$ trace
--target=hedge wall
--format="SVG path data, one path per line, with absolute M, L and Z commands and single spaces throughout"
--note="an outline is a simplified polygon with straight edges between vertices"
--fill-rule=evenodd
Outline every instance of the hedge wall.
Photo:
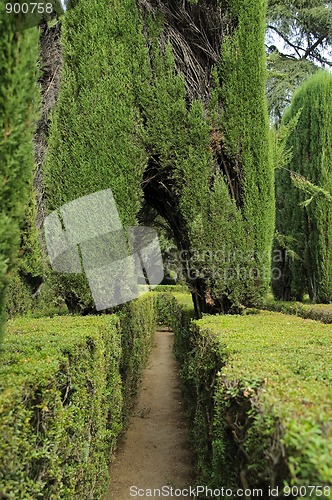
M 136 393 L 137 387 L 141 374 L 143 368 L 146 364 L 150 350 L 151 344 L 151 334 L 156 330 L 157 315 L 153 298 L 150 294 L 130 303 L 125 304 L 117 314 L 121 322 L 121 330 L 122 334 L 121 341 L 121 362 L 120 366 L 123 385 L 123 394 L 124 414 L 128 415 L 133 403 L 133 397 Z
M 283 301 L 277 300 L 267 297 L 264 301 L 262 308 L 267 310 L 285 313 L 286 314 L 296 315 L 306 319 L 310 319 L 323 322 L 323 323 L 332 324 L 332 304 L 303 304 L 302 302 L 290 301 Z
M 2 11 L 0 18 L 0 121 L 1 139 L 0 162 L 0 315 L 0 338 L 2 333 L 4 314 L 4 294 L 14 267 L 20 240 L 20 231 L 31 190 L 33 163 L 33 152 L 32 141 L 36 118 L 36 110 L 38 102 L 37 83 L 38 29 L 27 30 L 20 33 L 15 33 L 15 25 L 11 23 L 11 17 Z
M 320 498 L 325 485 L 324 498 L 332 498 L 332 440 L 330 410 L 332 401 L 331 382 L 331 333 L 329 325 L 276 313 L 254 311 L 250 314 L 239 316 L 206 316 L 201 320 L 190 323 L 187 316 L 178 316 L 184 299 L 180 296 L 180 303 L 173 298 L 160 296 L 163 306 L 173 311 L 172 326 L 175 330 L 175 342 L 176 354 L 180 364 L 187 408 L 191 424 L 191 434 L 197 462 L 198 483 L 217 489 L 222 486 L 232 488 L 262 488 L 264 498 L 269 498 L 268 487 L 279 488 L 278 498 L 284 498 L 283 485 L 294 487 L 292 498 L 298 497 L 296 488 L 302 487 L 301 498 Z M 322 485 L 321 491 L 308 489 L 309 485 Z M 174 322 L 175 314 L 179 319 Z
M 261 488 L 268 499 L 268 487 L 279 488 L 278 498 L 284 498 L 283 485 L 302 489 L 301 498 L 322 498 L 319 489 L 309 490 L 310 485 L 324 486 L 324 498 L 332 498 L 332 442 L 330 411 L 332 401 L 331 384 L 331 334 L 329 325 L 280 314 L 254 311 L 242 316 L 206 316 L 198 321 L 192 321 L 193 313 L 190 295 L 183 293 L 166 294 L 154 292 L 126 306 L 126 310 L 113 316 L 73 317 L 11 320 L 2 352 L 0 407 L 0 496 L 5 499 L 28 498 L 100 498 L 108 481 L 108 460 L 125 422 L 141 369 L 145 362 L 156 320 L 172 327 L 175 332 L 175 352 L 180 365 L 186 405 L 190 419 L 192 441 L 197 461 L 198 482 L 210 487 Z
M 155 329 L 155 319 L 152 296 L 148 296 L 134 302 L 120 315 L 85 317 L 62 317 L 37 319 L 17 319 L 8 321 L 8 331 L 1 351 L 0 388 L 0 425 L 2 430 L 0 438 L 0 497 L 4 499 L 31 498 L 55 499 L 100 498 L 108 483 L 108 465 L 118 437 L 126 420 L 128 409 L 151 345 L 151 336 Z

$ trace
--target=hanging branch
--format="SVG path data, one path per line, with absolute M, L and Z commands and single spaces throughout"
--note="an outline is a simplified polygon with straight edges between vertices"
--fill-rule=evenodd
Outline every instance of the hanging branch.
M 317 196 L 321 196 L 326 197 L 327 201 L 332 202 L 332 194 L 320 187 L 312 183 L 301 175 L 295 172 L 291 172 L 291 179 L 293 183 L 297 188 L 312 196 L 308 199 L 301 203 L 301 206 L 305 207 L 309 205 L 313 200 Z

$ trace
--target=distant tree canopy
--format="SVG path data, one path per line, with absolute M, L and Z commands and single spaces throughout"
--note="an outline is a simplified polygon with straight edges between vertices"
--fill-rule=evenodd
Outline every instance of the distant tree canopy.
M 268 23 L 267 40 L 269 76 L 268 81 L 268 97 L 270 113 L 275 120 L 280 121 L 284 109 L 289 105 L 294 90 L 309 76 L 314 74 L 319 68 L 332 66 L 332 3 L 321 0 L 268 0 Z M 283 49 L 280 49 L 280 44 L 283 44 Z
M 320 302 L 332 302 L 332 74 L 321 71 L 305 82 L 295 94 L 290 108 L 286 112 L 282 123 L 287 124 L 298 115 L 297 126 L 291 128 L 287 141 L 287 146 L 291 151 L 291 161 L 288 167 L 277 170 L 276 176 L 277 230 L 276 254 L 283 256 L 274 263 L 274 267 L 279 268 L 281 279 L 278 274 L 272 284 L 275 297 L 286 300 L 293 299 L 302 300 L 304 293 L 309 293 L 311 299 Z
M 28 203 L 32 188 L 33 154 L 32 140 L 36 117 L 37 90 L 36 83 L 38 48 L 38 30 L 34 29 L 15 34 L 13 23 L 5 12 L 0 15 L 0 125 L 1 129 L 0 150 L 0 314 L 0 333 L 1 335 L 4 316 L 4 297 L 6 289 L 17 260 L 17 252 L 20 242 L 20 231 L 24 222 L 24 213 L 29 210 Z
M 124 227 L 151 219 L 151 211 L 164 217 L 171 229 L 183 262 L 184 273 L 192 291 L 197 317 L 204 312 L 225 312 L 236 309 L 240 303 L 257 303 L 265 292 L 269 283 L 269 267 L 274 224 L 273 170 L 270 155 L 268 135 L 268 118 L 265 91 L 266 76 L 264 42 L 266 11 L 265 1 L 239 0 L 205 0 L 179 2 L 155 0 L 100 0 L 97 5 L 93 0 L 81 0 L 63 17 L 62 38 L 64 62 L 59 100 L 52 119 L 48 158 L 44 170 L 48 211 L 56 209 L 66 202 L 105 188 L 112 188 Z M 63 293 L 69 305 L 80 302 L 82 310 L 91 307 L 83 277 L 60 276 Z

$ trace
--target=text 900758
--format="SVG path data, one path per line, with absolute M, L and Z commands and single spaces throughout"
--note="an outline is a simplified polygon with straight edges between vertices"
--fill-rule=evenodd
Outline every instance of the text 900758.
M 42 20 L 49 21 L 63 14 L 66 11 L 65 2 L 57 0 L 42 2 L 32 2 L 21 0 L 12 0 L 0 4 L 0 10 L 5 11 L 7 19 L 9 20 L 8 29 L 16 31 L 21 31 L 38 25 Z

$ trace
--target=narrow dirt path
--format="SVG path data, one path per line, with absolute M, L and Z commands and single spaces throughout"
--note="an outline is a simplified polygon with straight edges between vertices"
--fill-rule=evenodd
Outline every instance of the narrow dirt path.
M 153 489 L 160 489 L 164 486 L 172 493 L 170 487 L 174 489 L 173 495 L 169 495 L 170 498 L 191 498 L 187 496 L 175 496 L 175 489 L 179 490 L 193 485 L 193 470 L 192 459 L 188 444 L 188 433 L 183 412 L 177 366 L 172 352 L 173 342 L 173 333 L 168 331 L 160 331 L 155 334 L 153 347 L 148 367 L 144 371 L 134 412 L 128 429 L 119 447 L 111 467 L 111 480 L 109 489 L 103 500 L 129 500 L 133 498 L 160 498 L 158 492 L 154 495 Z

